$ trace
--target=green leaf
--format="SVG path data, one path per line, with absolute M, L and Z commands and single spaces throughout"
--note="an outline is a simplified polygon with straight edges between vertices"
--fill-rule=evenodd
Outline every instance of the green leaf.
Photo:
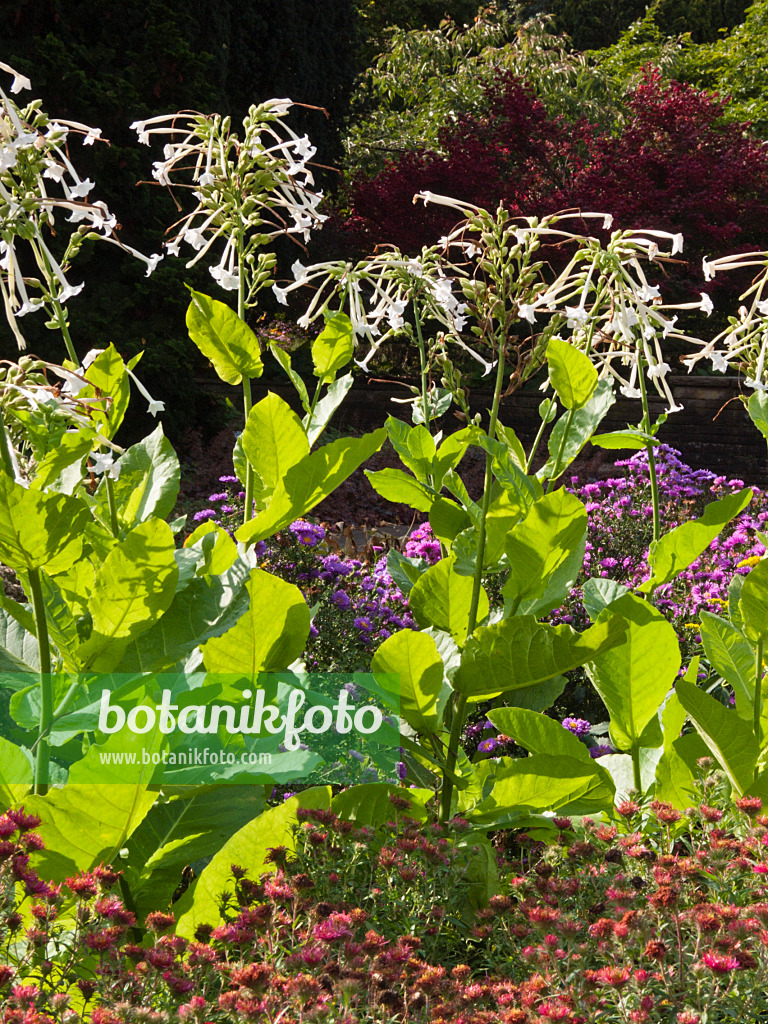
M 611 737 L 615 746 L 626 751 L 638 746 L 643 730 L 654 717 L 676 680 L 681 661 L 678 639 L 673 627 L 651 604 L 632 594 L 628 594 L 614 602 L 597 618 L 597 624 L 608 622 L 617 615 L 625 620 L 627 628 L 626 641 L 590 660 L 588 671 L 597 690 L 609 711 L 611 718 Z
M 504 703 L 506 707 L 522 708 L 535 712 L 543 712 L 550 708 L 564 691 L 567 681 L 566 676 L 558 675 L 551 679 L 528 686 L 524 686 L 504 693 Z M 469 697 L 469 704 L 487 701 L 489 695 L 484 696 Z
M 253 569 L 246 587 L 250 598 L 249 610 L 222 636 L 208 640 L 202 648 L 204 664 L 208 672 L 244 674 L 249 679 L 259 673 L 283 670 L 302 654 L 309 633 L 310 623 L 309 609 L 300 590 L 295 586 L 260 569 Z
M 82 550 L 81 532 L 91 518 L 87 504 L 80 498 L 53 493 L 42 493 L 21 486 L 5 473 L 0 473 L 0 562 L 17 570 L 25 570 L 43 568 L 50 572 L 53 560 L 56 559 L 59 572 L 78 559 Z
M 434 500 L 429 510 L 429 520 L 432 531 L 435 537 L 447 546 L 464 530 L 470 526 L 470 519 L 466 512 L 458 505 L 449 499 L 441 497 Z
M 525 472 L 527 464 L 527 457 L 523 446 L 513 428 L 509 427 L 497 422 L 496 429 L 497 439 L 506 445 L 511 460 L 518 468 Z
M 433 441 L 431 452 L 424 454 L 423 446 L 416 444 L 412 447 L 409 442 L 414 431 L 421 430 L 429 436 L 429 433 L 424 426 L 412 427 L 393 416 L 389 416 L 385 424 L 390 442 L 397 453 L 404 466 L 411 471 L 419 482 L 427 484 L 432 467 L 432 458 L 435 453 Z
M 30 484 L 31 489 L 42 491 L 49 487 L 53 487 L 63 471 L 71 466 L 82 463 L 85 458 L 91 451 L 93 444 L 94 431 L 83 427 L 76 433 L 65 433 L 61 438 L 56 448 L 49 452 L 36 468 L 35 478 Z M 79 471 L 81 478 L 83 468 L 80 464 Z
M 166 910 L 181 878 L 185 865 L 213 857 L 232 836 L 263 810 L 264 798 L 262 788 L 250 785 L 225 787 L 205 786 L 188 793 L 159 797 L 127 843 L 128 859 L 120 863 L 130 891 L 132 904 L 140 921 L 152 910 Z
M 409 594 L 409 610 L 421 626 L 432 626 L 450 633 L 461 646 L 466 638 L 473 587 L 473 580 L 469 577 L 459 575 L 455 570 L 453 557 L 443 559 L 423 573 Z M 481 588 L 476 621 L 481 622 L 489 613 L 489 602 L 486 592 Z
M 177 914 L 176 934 L 191 940 L 200 924 L 219 925 L 220 919 L 221 893 L 232 890 L 231 866 L 235 863 L 245 869 L 250 879 L 256 882 L 261 874 L 270 868 L 264 861 L 270 847 L 284 846 L 291 852 L 295 847 L 293 831 L 297 824 L 297 808 L 328 809 L 331 801 L 331 787 L 325 786 L 306 790 L 290 798 L 282 804 L 263 813 L 239 830 L 225 843 L 174 907 Z
M 554 478 L 555 469 L 558 465 L 557 476 L 561 475 L 591 437 L 615 401 L 612 382 L 609 378 L 600 381 L 593 395 L 583 407 L 562 415 L 555 424 L 548 438 L 549 459 L 536 475 L 539 480 Z M 571 423 L 563 448 L 562 454 L 559 454 L 569 416 Z
M 672 580 L 704 551 L 726 525 L 748 505 L 752 498 L 752 488 L 747 488 L 709 504 L 700 518 L 683 523 L 650 545 L 649 560 L 652 576 L 638 588 L 643 592 L 650 592 L 657 587 Z
M 132 638 L 151 626 L 172 604 L 178 577 L 178 570 L 174 557 L 174 540 L 168 524 L 158 519 L 150 519 L 134 528 L 123 541 L 112 550 L 96 575 L 93 592 L 88 603 L 95 631 L 103 638 Z
M 555 627 L 539 624 L 532 615 L 512 617 L 486 627 L 479 627 L 467 641 L 454 682 L 455 689 L 472 696 L 500 694 L 541 683 L 594 659 L 596 655 L 624 643 L 628 626 L 618 614 L 596 624 L 581 635 L 567 626 Z
M 288 470 L 284 478 L 275 489 L 268 507 L 239 529 L 236 535 L 237 539 L 244 542 L 254 542 L 270 536 L 297 518 L 306 514 L 317 504 L 330 494 L 383 444 L 386 437 L 385 429 L 381 428 L 360 438 L 343 438 L 326 445 L 307 456 Z
M 306 387 L 301 377 L 296 371 L 292 369 L 290 354 L 281 348 L 276 344 L 270 344 L 270 350 L 291 381 L 299 396 L 305 413 L 309 414 L 310 407 L 310 403 Z
M 582 598 L 585 609 L 591 620 L 595 621 L 603 610 L 629 591 L 626 585 L 604 578 L 590 578 L 582 585 Z
M 156 791 L 147 789 L 157 768 L 154 764 L 142 765 L 142 751 L 147 750 L 151 756 L 153 744 L 158 749 L 160 736 L 135 735 L 124 729 L 120 735 L 111 736 L 105 744 L 91 746 L 84 759 L 72 765 L 65 788 L 53 788 L 44 796 L 25 797 L 25 809 L 41 818 L 47 848 L 36 855 L 34 865 L 43 877 L 58 882 L 81 871 L 87 871 L 101 863 L 114 863 L 126 840 L 146 815 L 156 798 Z M 125 763 L 112 763 L 102 757 L 113 752 L 133 754 L 136 759 L 129 773 Z
M 633 756 L 623 753 L 604 755 L 599 759 L 599 763 L 610 776 L 616 788 L 615 798 L 617 802 L 627 799 L 635 787 Z M 639 749 L 638 756 L 640 767 L 640 789 L 645 794 L 653 784 L 662 753 L 661 749 L 655 749 L 643 746 Z
M 130 386 L 124 362 L 112 344 L 98 354 L 85 371 L 85 377 L 91 384 L 78 391 L 78 400 L 96 397 L 103 400 L 90 405 L 93 423 L 103 435 L 111 439 L 115 434 L 122 423 L 130 401 Z M 109 396 L 110 401 L 104 402 L 104 396 Z
M 483 557 L 483 568 L 490 572 L 497 572 L 506 568 L 505 545 L 508 532 L 518 524 L 525 514 L 528 506 L 520 503 L 515 495 L 505 490 L 500 490 L 489 506 L 486 522 L 486 536 Z M 455 567 L 458 574 L 466 576 L 474 576 L 477 563 L 477 554 L 479 534 L 476 527 L 467 525 L 465 529 L 454 538 L 452 546 L 456 560 Z M 468 515 L 465 521 L 468 525 L 469 519 Z
M 436 733 L 439 727 L 438 700 L 443 684 L 444 667 L 434 640 L 424 633 L 407 630 L 402 630 L 387 638 L 372 657 L 371 670 L 381 686 L 399 697 L 401 715 L 416 733 Z
M 429 565 L 424 559 L 407 557 L 393 549 L 388 550 L 386 558 L 387 570 L 396 584 L 406 597 L 414 585 Z
M 744 624 L 744 629 L 748 637 L 755 640 L 765 638 L 768 634 L 768 560 L 764 559 L 756 564 L 744 579 L 739 598 L 739 608 Z
M 337 312 L 327 320 L 323 330 L 314 341 L 311 349 L 314 366 L 314 374 L 320 378 L 321 382 L 328 382 L 333 380 L 335 373 L 349 362 L 354 352 L 354 333 L 352 324 L 348 316 L 342 312 Z
M 118 522 L 129 530 L 152 517 L 164 519 L 170 515 L 176 503 L 180 481 L 179 463 L 172 445 L 164 435 L 162 427 L 159 423 L 154 432 L 132 447 L 118 460 L 121 468 L 119 477 L 112 485 L 118 512 Z M 107 507 L 106 486 L 103 482 L 97 492 L 103 507 Z
M 207 520 L 200 524 L 186 540 L 184 546 L 184 550 L 189 550 L 196 547 L 202 552 L 203 558 L 202 565 L 198 566 L 195 574 L 199 576 L 210 575 L 218 576 L 230 569 L 237 559 L 237 548 L 229 534 L 219 525 Z
M 747 403 L 747 411 L 752 421 L 765 439 L 768 440 L 768 395 L 760 391 L 755 391 L 750 397 Z
M 328 425 L 333 415 L 342 403 L 353 384 L 354 378 L 352 373 L 348 373 L 332 382 L 327 389 L 326 393 L 317 403 L 311 417 L 307 413 L 302 422 L 311 448 Z
M 4 809 L 18 804 L 25 797 L 32 785 L 34 773 L 30 757 L 17 745 L 0 736 L 0 808 Z
M 435 797 L 431 789 L 414 789 L 406 790 L 396 785 L 384 783 L 372 783 L 353 786 L 333 797 L 330 806 L 332 811 L 342 819 L 354 821 L 359 825 L 377 826 L 392 819 L 398 812 L 418 821 L 426 821 L 428 815 L 426 804 Z M 401 812 L 396 811 L 390 799 L 391 796 L 407 799 L 411 804 L 410 808 Z
M 472 823 L 484 823 L 496 828 L 504 823 L 505 818 L 526 813 L 556 810 L 573 814 L 592 814 L 602 810 L 609 812 L 613 809 L 614 787 L 606 773 L 593 762 L 567 756 L 538 753 L 522 759 L 499 759 L 491 794 L 466 815 Z
M 492 471 L 495 477 L 504 489 L 525 509 L 529 508 L 535 501 L 542 497 L 543 491 L 540 483 L 535 477 L 527 475 L 517 464 L 510 454 L 505 444 L 481 434 L 476 441 L 477 445 L 493 455 Z
M 753 732 L 745 727 L 743 720 L 723 706 L 719 701 L 703 692 L 695 686 L 681 679 L 677 682 L 676 691 L 681 703 L 691 718 L 697 730 L 720 765 L 726 773 L 739 796 L 743 795 L 754 779 L 759 750 Z
M 744 621 L 740 607 L 740 599 L 745 577 L 738 575 L 734 575 L 731 580 L 728 587 L 728 615 L 731 623 L 737 628 L 744 631 Z
M 230 630 L 248 610 L 250 600 L 246 586 L 251 570 L 250 566 L 239 560 L 223 574 L 193 579 L 184 590 L 177 592 L 169 609 L 154 626 L 127 646 L 115 668 L 122 672 L 157 672 L 171 669 L 207 640 L 221 635 Z
M 204 356 L 209 359 L 220 379 L 231 385 L 240 384 L 243 378 L 255 378 L 261 375 L 263 368 L 258 338 L 248 325 L 227 305 L 204 294 L 190 289 L 191 299 L 186 316 L 186 323 L 190 337 Z
M 577 409 L 583 407 L 593 394 L 598 384 L 598 376 L 597 371 L 588 356 L 568 343 L 553 337 L 547 345 L 546 357 L 549 369 L 549 378 L 555 391 L 566 409 Z
M 491 710 L 487 716 L 499 732 L 509 736 L 532 754 L 542 753 L 572 757 L 581 760 L 592 762 L 587 746 L 583 743 L 559 722 L 543 714 L 520 708 L 503 707 Z
M 726 620 L 710 612 L 702 611 L 700 615 L 700 632 L 705 653 L 712 667 L 734 690 L 737 714 L 743 719 L 751 723 L 753 719 L 755 669 L 755 653 L 751 645 L 739 630 Z
M 570 591 L 582 567 L 586 542 L 587 514 L 582 502 L 563 488 L 539 499 L 532 506 L 524 520 L 510 530 L 506 537 L 505 548 L 509 564 L 509 577 L 502 591 L 505 598 L 505 614 L 523 614 L 542 615 L 561 604 Z
M 435 500 L 434 494 L 418 482 L 416 478 L 396 468 L 389 468 L 379 471 L 364 470 L 365 474 L 374 490 L 388 501 L 406 504 L 420 512 L 429 513 Z
M 19 621 L 3 607 L 0 611 L 0 686 L 14 689 L 28 685 L 29 677 L 39 671 L 39 652 L 36 637 Z M 27 619 L 26 626 L 31 625 Z
M 638 429 L 630 428 L 626 430 L 597 435 L 590 438 L 590 443 L 594 446 L 610 450 L 638 450 L 645 449 L 649 446 L 654 447 L 661 443 L 653 436 Z
M 467 449 L 479 435 L 478 427 L 470 426 L 461 429 L 451 434 L 443 440 L 432 460 L 431 470 L 433 478 L 433 484 L 436 489 L 440 488 L 446 473 L 454 470 L 461 461 Z
M 259 495 L 259 503 L 265 508 L 276 488 L 290 468 L 298 463 L 309 454 L 310 446 L 301 421 L 286 402 L 271 391 L 267 396 L 251 408 L 241 438 L 243 452 L 263 484 L 263 491 Z

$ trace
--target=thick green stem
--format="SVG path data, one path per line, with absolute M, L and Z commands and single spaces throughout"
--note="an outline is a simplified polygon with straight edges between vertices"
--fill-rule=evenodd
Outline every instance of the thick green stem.
M 537 434 L 534 440 L 532 448 L 526 461 L 525 470 L 526 474 L 529 474 L 532 466 L 533 461 L 547 425 L 547 420 L 543 418 Z
M 245 321 L 245 267 L 243 257 L 243 240 L 242 235 L 238 241 L 238 316 L 241 320 Z M 244 506 L 244 522 L 248 522 L 253 516 L 253 495 L 254 487 L 253 470 L 249 462 L 246 458 L 246 472 Z M 252 406 L 251 379 L 244 376 L 242 380 L 244 411 L 244 427 L 247 422 Z
M 422 412 L 425 427 L 429 430 L 430 416 L 429 418 L 427 381 L 427 365 L 425 344 L 424 343 L 418 307 L 414 297 L 413 305 L 420 361 L 421 392 L 422 404 Z
M 113 484 L 112 480 L 106 472 L 104 476 L 110 519 L 110 525 L 114 537 L 119 539 L 119 525 Z
M 763 666 L 763 649 L 764 641 L 762 637 L 757 641 L 755 663 L 755 687 L 754 710 L 754 731 L 756 740 L 759 747 L 761 744 L 761 731 L 760 722 L 762 710 L 762 688 Z
M 486 538 L 486 523 L 491 501 L 493 455 L 486 451 L 484 487 L 478 531 L 477 558 L 473 579 L 473 588 L 468 618 L 467 638 L 474 632 L 477 622 Z M 441 794 L 440 821 L 449 819 L 453 789 L 453 783 L 449 776 L 455 769 L 461 733 L 464 724 L 467 699 L 466 694 L 457 694 L 454 706 Z M 489 438 L 495 438 L 497 420 L 504 375 L 504 346 L 500 343 L 495 386 L 488 431 Z
M 77 357 L 63 310 L 59 302 L 55 302 L 56 317 L 67 351 L 70 360 L 74 363 L 76 367 L 80 365 Z
M 41 699 L 34 781 L 34 794 L 43 794 L 47 792 L 48 784 L 50 744 L 49 733 L 53 717 L 53 697 L 51 671 L 51 657 L 46 615 L 42 591 L 40 573 L 39 569 L 29 569 L 28 574 L 39 649 Z
M 660 520 L 658 484 L 653 446 L 647 442 L 645 446 L 648 459 L 650 478 L 653 513 L 653 540 L 658 541 L 660 537 Z M 642 429 L 646 434 L 650 434 L 651 428 L 650 415 L 647 397 L 643 362 L 641 358 L 639 368 L 639 379 L 643 412 Z
M 0 410 L 0 459 L 7 473 L 13 478 L 15 477 L 13 462 L 11 455 L 10 444 L 5 427 L 4 418 Z
M 640 751 L 639 742 L 635 742 L 632 747 L 631 752 L 633 772 L 633 785 L 638 794 L 643 792 L 640 765 Z

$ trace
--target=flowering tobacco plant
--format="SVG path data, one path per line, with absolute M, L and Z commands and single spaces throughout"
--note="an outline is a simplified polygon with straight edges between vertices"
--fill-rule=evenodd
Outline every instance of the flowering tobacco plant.
M 162 257 L 158 255 L 147 257 L 119 241 L 113 234 L 117 221 L 104 202 L 88 199 L 95 182 L 81 179 L 69 156 L 67 143 L 70 136 L 82 136 L 83 145 L 91 145 L 100 138 L 101 131 L 80 123 L 61 119 L 54 121 L 40 109 L 40 101 L 33 101 L 22 108 L 0 88 L 0 290 L 7 319 L 21 350 L 27 348 L 18 321 L 31 312 L 45 309 L 52 327 L 61 331 L 69 357 L 75 366 L 79 365 L 69 330 L 66 301 L 82 291 L 84 283 L 72 284 L 66 275 L 85 238 L 95 238 L 113 243 L 146 263 L 148 276 Z M 58 259 L 50 247 L 50 238 L 61 230 L 59 220 L 66 215 L 66 222 L 82 225 L 73 229 L 62 255 Z M 0 64 L 0 71 L 14 76 L 10 92 L 15 93 L 32 88 L 30 82 L 5 64 Z M 32 277 L 22 247 L 31 255 L 37 276 Z

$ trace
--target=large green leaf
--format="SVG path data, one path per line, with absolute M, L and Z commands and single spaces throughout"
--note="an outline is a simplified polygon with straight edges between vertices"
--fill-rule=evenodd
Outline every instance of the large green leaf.
M 168 518 L 174 508 L 179 491 L 180 473 L 179 463 L 172 445 L 164 435 L 162 427 L 159 423 L 153 433 L 131 447 L 120 459 L 120 475 L 112 485 L 120 524 L 129 529 L 153 516 L 162 519 Z M 102 505 L 106 506 L 106 486 L 103 482 L 98 493 Z
M 479 435 L 476 439 L 475 443 L 493 456 L 492 470 L 497 481 L 525 510 L 544 494 L 540 483 L 535 477 L 527 475 L 519 466 L 504 442 L 490 438 L 485 435 Z
M 554 478 L 556 465 L 558 476 L 563 473 L 591 437 L 615 401 L 611 379 L 604 379 L 599 382 L 592 396 L 583 407 L 561 415 L 555 424 L 548 439 L 548 446 L 550 457 L 536 475 L 539 480 Z M 570 427 L 566 426 L 570 417 Z
M 212 857 L 233 835 L 263 810 L 264 797 L 262 788 L 251 785 L 225 787 L 205 786 L 187 793 L 159 797 L 127 842 L 128 858 L 120 864 L 131 894 L 133 905 L 140 921 L 152 910 L 166 910 L 181 878 L 184 867 L 202 859 Z
M 373 783 L 353 786 L 343 791 L 331 800 L 331 809 L 341 818 L 354 821 L 359 825 L 376 826 L 390 820 L 398 813 L 389 798 L 393 796 L 408 799 L 411 804 L 410 808 L 402 812 L 411 818 L 424 822 L 428 815 L 425 804 L 434 798 L 434 791 L 427 789 L 412 789 L 405 791 L 400 786 L 384 783 Z
M 186 316 L 186 323 L 191 339 L 202 353 L 209 359 L 220 379 L 231 385 L 239 384 L 244 377 L 249 378 L 259 377 L 263 369 L 259 341 L 254 332 L 229 306 L 202 293 L 190 289 L 191 299 Z
M 450 557 L 441 560 L 421 575 L 411 590 L 409 598 L 409 609 L 418 623 L 423 626 L 432 626 L 450 633 L 459 644 L 463 644 L 467 634 L 473 587 L 473 582 L 470 577 L 457 574 L 455 570 L 454 559 Z M 476 620 L 480 623 L 489 613 L 489 602 L 486 592 L 481 588 Z
M 762 639 L 768 636 L 768 559 L 763 559 L 755 565 L 744 579 L 739 598 L 739 608 L 744 624 L 744 629 L 748 636 L 754 639 Z
M 389 502 L 406 504 L 420 512 L 429 513 L 435 500 L 435 495 L 423 485 L 414 477 L 396 468 L 388 468 L 378 471 L 364 471 L 373 489 Z
M 4 809 L 17 804 L 24 798 L 31 787 L 33 782 L 33 769 L 31 760 L 17 745 L 0 736 L 0 808 Z
M 65 470 L 78 464 L 78 472 L 72 474 L 73 481 L 82 476 L 82 462 L 92 449 L 95 430 L 82 427 L 78 432 L 66 433 L 62 436 L 57 447 L 49 452 L 36 468 L 35 478 L 30 482 L 30 487 L 36 490 L 44 490 L 50 487 L 59 492 L 71 494 L 74 488 L 64 491 L 57 483 L 58 479 Z
M 43 493 L 23 487 L 4 472 L 0 472 L 0 562 L 17 570 L 47 568 L 49 572 L 55 558 L 57 571 L 62 571 L 78 559 L 82 550 L 81 532 L 91 518 L 87 504 L 80 498 L 54 493 Z
M 504 707 L 493 709 L 488 713 L 488 718 L 500 732 L 509 736 L 517 743 L 533 754 L 542 753 L 566 756 L 593 763 L 586 745 L 575 736 L 559 722 L 543 714 L 520 708 Z
M 224 636 L 209 639 L 202 648 L 204 664 L 209 672 L 242 674 L 250 678 L 261 672 L 271 672 L 285 669 L 303 653 L 310 626 L 310 612 L 301 592 L 297 587 L 260 569 L 253 569 L 246 587 L 251 599 L 248 610 Z
M 754 686 L 755 676 L 755 653 L 751 645 L 739 630 L 726 620 L 710 612 L 702 611 L 700 615 L 700 632 L 705 653 L 712 667 L 734 690 L 737 712 L 741 718 L 751 722 L 753 717 Z
M 124 730 L 110 738 L 105 744 L 91 746 L 84 759 L 72 765 L 66 786 L 53 788 L 44 796 L 25 797 L 25 809 L 41 818 L 46 847 L 35 859 L 35 867 L 43 877 L 57 882 L 80 871 L 87 871 L 102 862 L 113 863 L 126 840 L 143 819 L 154 802 L 157 792 L 147 789 L 157 768 L 154 764 L 142 765 L 142 752 L 146 750 L 149 755 L 159 748 L 163 736 L 139 735 Z M 109 754 L 123 754 L 123 763 L 114 763 Z M 129 769 L 124 755 L 133 755 L 135 760 Z
M 688 521 L 665 534 L 657 541 L 651 543 L 648 557 L 653 575 L 639 587 L 641 591 L 648 592 L 659 586 L 672 580 L 706 549 L 727 523 L 742 511 L 750 501 L 753 493 L 751 487 L 709 504 L 700 518 Z
M 563 488 L 536 500 L 524 520 L 510 530 L 506 537 L 505 548 L 509 563 L 509 577 L 503 589 L 506 613 L 542 615 L 558 605 L 565 599 L 581 569 L 586 542 L 587 514 L 582 502 Z
M 402 630 L 387 638 L 374 655 L 371 665 L 371 670 L 381 685 L 389 691 L 398 679 L 396 693 L 399 698 L 401 715 L 417 733 L 436 732 L 439 724 L 438 713 L 438 699 L 443 685 L 444 667 L 433 638 L 423 633 L 410 630 Z
M 589 442 L 594 446 L 611 450 L 641 450 L 649 446 L 656 447 L 661 443 L 652 435 L 636 428 L 629 428 L 622 431 L 617 431 L 593 436 Z
M 526 813 L 557 810 L 574 814 L 596 813 L 602 810 L 609 812 L 613 809 L 614 787 L 608 776 L 592 761 L 568 756 L 537 753 L 525 758 L 514 760 L 505 758 L 499 761 L 491 793 L 466 815 L 472 823 L 484 823 L 490 826 L 500 825 L 510 818 Z
M 559 675 L 591 660 L 597 655 L 625 642 L 627 625 L 618 614 L 602 620 L 581 635 L 567 626 L 555 627 L 539 624 L 533 616 L 515 616 L 486 627 L 479 627 L 467 641 L 454 682 L 455 689 L 471 696 L 503 693 L 546 682 Z
M 178 577 L 178 570 L 174 556 L 174 540 L 170 529 L 166 523 L 158 519 L 150 519 L 134 528 L 123 541 L 110 552 L 96 576 L 92 595 L 88 603 L 95 631 L 104 638 L 132 638 L 155 622 L 172 604 Z
M 622 616 L 627 625 L 626 642 L 591 659 L 588 669 L 594 684 L 610 713 L 612 742 L 621 750 L 630 750 L 638 746 L 643 731 L 655 715 L 675 681 L 681 662 L 678 639 L 673 627 L 651 604 L 632 594 L 628 594 L 615 601 L 598 617 L 597 624 L 610 621 L 616 615 Z
M 527 709 L 534 712 L 543 712 L 550 708 L 564 691 L 567 681 L 566 676 L 558 675 L 551 679 L 515 689 L 504 693 L 504 706 Z M 486 702 L 490 696 L 495 696 L 499 694 L 469 697 L 469 704 Z
M 176 593 L 169 609 L 156 624 L 126 647 L 120 661 L 113 666 L 121 672 L 143 672 L 168 670 L 184 659 L 199 645 L 211 638 L 220 636 L 232 628 L 247 611 L 250 599 L 246 586 L 252 567 L 239 560 L 221 575 L 193 579 L 187 588 Z
M 310 446 L 301 421 L 286 402 L 271 391 L 266 397 L 252 407 L 247 419 L 241 439 L 243 450 L 248 460 L 263 484 L 263 493 L 258 496 L 261 507 L 265 507 L 278 484 L 289 469 L 309 454 Z
M 585 608 L 591 620 L 596 620 L 601 612 L 619 598 L 628 592 L 628 587 L 624 584 L 602 577 L 592 578 L 587 580 L 582 587 L 582 600 Z
M 312 357 L 315 375 L 323 382 L 332 381 L 336 372 L 349 362 L 354 352 L 354 333 L 352 324 L 348 316 L 342 312 L 337 312 L 327 320 L 324 328 L 312 344 Z
M 768 440 L 768 395 L 761 391 L 755 391 L 750 397 L 747 403 L 747 411 L 752 421 L 766 440 Z
M 386 437 L 386 430 L 382 428 L 361 438 L 343 438 L 326 445 L 307 456 L 289 469 L 284 478 L 278 485 L 267 508 L 241 527 L 236 534 L 237 539 L 244 542 L 256 541 L 270 536 L 297 518 L 307 513 L 332 492 L 382 445 Z
M 676 686 L 677 696 L 710 750 L 728 776 L 740 796 L 753 782 L 759 751 L 754 734 L 734 712 L 730 711 L 714 698 L 706 694 L 693 684 L 681 679 Z
M 232 865 L 236 864 L 245 869 L 250 879 L 255 881 L 268 868 L 265 858 L 270 847 L 285 846 L 289 851 L 294 849 L 293 831 L 297 824 L 297 808 L 328 809 L 331 801 L 331 787 L 325 786 L 306 790 L 286 800 L 283 804 L 266 811 L 239 830 L 226 842 L 175 906 L 177 917 L 176 934 L 191 940 L 200 924 L 218 925 L 220 921 L 221 894 L 232 889 Z
M 585 405 L 596 389 L 598 382 L 597 371 L 588 356 L 568 343 L 554 337 L 548 342 L 546 355 L 549 371 L 549 379 L 556 393 L 566 409 L 578 409 Z
M 0 686 L 16 689 L 28 685 L 28 677 L 39 671 L 39 651 L 36 637 L 4 608 L 0 608 Z

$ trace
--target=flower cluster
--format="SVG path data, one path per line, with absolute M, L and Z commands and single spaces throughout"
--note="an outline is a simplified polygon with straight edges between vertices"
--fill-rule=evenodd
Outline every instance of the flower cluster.
M 268 240 L 281 235 L 308 241 L 311 229 L 320 225 L 327 218 L 317 210 L 323 193 L 315 190 L 313 176 L 308 164 L 316 151 L 306 136 L 298 137 L 284 120 L 293 103 L 287 99 L 274 99 L 250 108 L 244 122 L 242 139 L 230 132 L 230 118 L 189 112 L 158 116 L 132 124 L 141 142 L 150 145 L 154 135 L 164 139 L 163 159 L 154 163 L 152 175 L 162 185 L 176 184 L 171 175 L 191 170 L 192 183 L 187 185 L 198 205 L 181 219 L 175 237 L 165 245 L 168 253 L 178 255 L 183 242 L 196 252 L 185 266 L 191 267 L 203 258 L 219 238 L 225 243 L 218 264 L 209 267 L 212 278 L 225 290 L 238 290 L 245 306 L 253 304 L 255 293 L 266 284 L 275 265 L 275 255 L 255 252 Z
M 433 824 L 402 790 L 390 793 L 391 819 L 374 827 L 339 817 L 331 810 L 298 810 L 293 852 L 279 846 L 267 851 L 268 871 L 254 877 L 246 867 L 233 864 L 231 880 L 220 901 L 220 920 L 200 924 L 192 941 L 173 934 L 174 914 L 164 910 L 147 915 L 144 942 L 134 940 L 135 917 L 110 890 L 119 874 L 106 866 L 50 887 L 29 870 L 29 851 L 41 848 L 36 819 L 19 810 L 0 815 L 0 879 L 5 900 L 0 909 L 2 1024 L 125 1024 L 139 1020 L 160 1024 L 172 1020 L 221 1024 L 279 1017 L 288 1024 L 314 1020 L 360 1024 L 397 1020 L 404 1024 L 540 1024 L 544 1022 L 632 1024 L 662 1020 L 686 1024 L 721 1024 L 732 1019 L 759 1020 L 768 1010 L 768 888 L 768 820 L 757 797 L 730 803 L 722 779 L 702 766 L 699 803 L 682 814 L 666 803 L 623 801 L 609 823 L 553 817 L 545 843 L 522 834 L 499 836 L 498 877 L 485 898 L 474 898 L 482 838 L 461 818 Z M 14 881 L 30 902 L 27 914 L 21 915 Z
M 70 136 L 81 136 L 83 145 L 91 145 L 102 136 L 100 130 L 66 119 L 51 120 L 41 109 L 39 100 L 20 108 L 0 87 L 0 222 L 3 226 L 0 242 L 0 292 L 7 317 L 20 349 L 27 347 L 17 321 L 30 312 L 45 309 L 55 326 L 66 328 L 65 302 L 83 290 L 84 284 L 72 284 L 66 274 L 85 237 L 97 238 L 115 244 L 146 263 L 148 276 L 162 257 L 158 255 L 147 257 L 119 241 L 113 234 L 118 222 L 104 202 L 88 199 L 95 182 L 80 177 L 69 156 L 68 143 Z M 51 237 L 61 230 L 57 217 L 65 216 L 67 222 L 80 225 L 72 234 L 63 254 L 57 258 L 49 244 Z M 0 71 L 13 76 L 12 93 L 30 89 L 30 81 L 0 62 Z M 24 241 L 39 275 L 32 278 L 17 247 L 19 241 Z

